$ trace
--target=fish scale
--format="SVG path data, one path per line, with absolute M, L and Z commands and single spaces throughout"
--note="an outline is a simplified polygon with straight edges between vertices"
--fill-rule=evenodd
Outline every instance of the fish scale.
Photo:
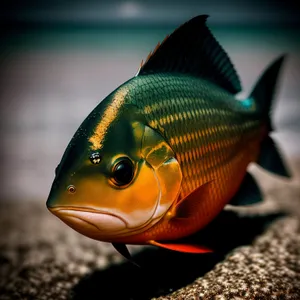
M 203 245 L 188 244 L 180 239 L 199 231 L 215 218 L 226 204 L 239 205 L 255 204 L 263 199 L 256 182 L 247 171 L 248 164 L 254 161 L 265 169 L 288 178 L 288 172 L 269 134 L 273 130 L 270 115 L 276 82 L 284 57 L 280 57 L 269 66 L 255 85 L 249 97 L 243 100 L 237 100 L 235 95 L 241 91 L 240 80 L 228 56 L 206 26 L 206 14 L 194 18 L 184 24 L 155 48 L 134 77 L 123 84 L 105 98 L 82 123 L 69 144 L 58 167 L 47 203 L 49 209 L 72 228 L 87 236 L 101 241 L 112 242 L 117 251 L 127 258 L 131 259 L 125 244 L 149 244 L 181 252 L 202 253 L 212 251 Z
M 170 76 L 170 74 L 157 74 L 153 76 L 143 76 L 134 78 L 131 83 L 130 103 L 137 105 L 146 118 L 149 125 L 162 133 L 173 149 L 176 154 L 181 166 L 184 177 L 183 178 L 181 197 L 187 196 L 202 180 L 211 180 L 213 174 L 217 172 L 214 168 L 220 168 L 220 172 L 228 159 L 239 151 L 241 146 L 241 140 L 247 142 L 247 138 L 242 136 L 251 136 L 253 131 L 257 136 L 260 132 L 260 120 L 255 120 L 251 109 L 247 110 L 241 102 L 236 100 L 234 96 L 224 91 L 219 91 L 218 87 L 206 81 L 186 76 Z M 194 151 L 196 155 L 190 156 L 186 154 Z M 216 148 L 212 149 L 212 143 L 216 143 Z M 249 156 L 248 163 L 255 158 Z M 246 124 L 245 116 L 250 120 Z M 136 86 L 142 87 L 137 90 Z M 211 93 L 212 88 L 216 91 Z

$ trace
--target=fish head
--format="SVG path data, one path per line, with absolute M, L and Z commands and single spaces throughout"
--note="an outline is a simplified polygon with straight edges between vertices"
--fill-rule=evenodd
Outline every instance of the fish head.
M 178 197 L 182 178 L 181 169 L 173 151 L 161 134 L 149 126 L 135 105 L 120 105 L 115 101 L 125 96 L 116 94 L 111 101 L 104 101 L 90 114 L 77 131 L 69 144 L 57 169 L 55 178 L 47 202 L 48 209 L 71 227 L 82 234 L 94 239 L 110 242 L 145 231 L 159 221 Z

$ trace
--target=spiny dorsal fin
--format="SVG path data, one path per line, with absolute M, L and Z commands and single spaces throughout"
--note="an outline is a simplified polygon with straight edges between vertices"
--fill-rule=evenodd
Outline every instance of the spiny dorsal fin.
M 177 29 L 160 44 L 157 45 L 154 51 L 149 54 L 145 62 L 141 66 L 137 76 L 158 73 L 179 73 L 188 74 L 206 79 L 216 84 L 230 92 L 235 94 L 241 91 L 241 85 L 237 74 L 230 60 L 225 52 L 213 36 L 206 25 L 207 15 L 202 15 L 194 18 L 184 24 Z

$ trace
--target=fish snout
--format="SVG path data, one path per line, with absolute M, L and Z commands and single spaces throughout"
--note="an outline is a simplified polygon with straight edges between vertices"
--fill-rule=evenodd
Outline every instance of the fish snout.
M 48 207 L 50 211 L 64 222 L 75 230 L 87 236 L 98 239 L 112 235 L 113 233 L 125 230 L 127 226 L 126 222 L 121 217 L 111 214 L 107 212 L 103 212 L 95 210 L 89 210 L 77 208 L 59 207 L 52 208 Z

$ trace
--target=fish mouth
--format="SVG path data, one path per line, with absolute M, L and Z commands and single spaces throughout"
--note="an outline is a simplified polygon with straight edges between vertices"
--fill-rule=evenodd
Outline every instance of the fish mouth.
M 65 223 L 77 231 L 85 235 L 92 237 L 101 234 L 101 236 L 105 236 L 122 231 L 128 227 L 127 222 L 121 217 L 110 212 L 102 210 L 98 210 L 90 208 L 72 207 L 61 206 L 59 207 L 48 207 L 48 209 Z

